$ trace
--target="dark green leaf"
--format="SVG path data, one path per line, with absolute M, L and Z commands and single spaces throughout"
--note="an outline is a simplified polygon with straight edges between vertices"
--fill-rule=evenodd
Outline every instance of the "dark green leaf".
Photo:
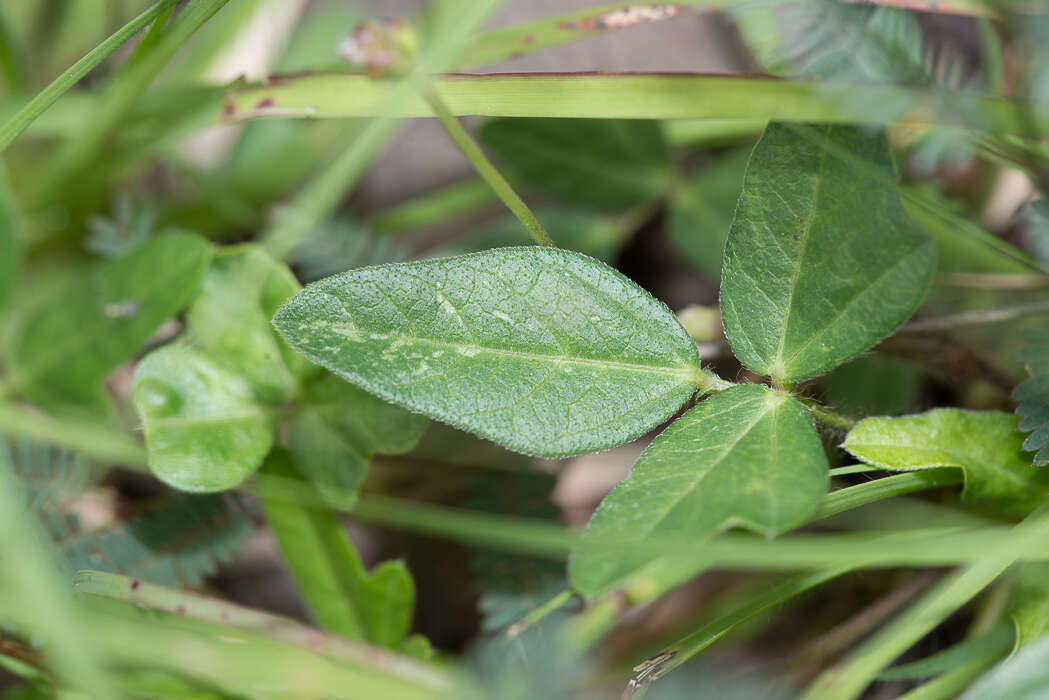
M 699 173 L 674 192 L 668 213 L 667 235 L 677 251 L 714 281 L 720 280 L 723 254 L 735 207 L 740 195 L 745 170 L 752 148 L 733 151 Z
M 874 345 L 904 322 L 920 304 L 934 270 L 933 242 L 906 217 L 895 190 L 893 165 L 883 135 L 852 127 L 770 124 L 752 154 L 735 218 L 727 241 L 722 277 L 721 304 L 727 337 L 737 357 L 751 370 L 789 382 L 822 374 Z
M 183 346 L 169 345 L 152 352 L 140 362 L 135 372 L 133 398 L 142 421 L 150 468 L 159 479 L 181 490 L 199 492 L 219 491 L 235 487 L 258 467 L 274 442 L 274 429 L 264 409 L 256 403 L 251 386 L 242 378 L 226 371 L 198 351 Z
M 414 583 L 402 562 L 384 562 L 370 574 L 366 573 L 359 556 L 333 513 L 323 506 L 305 500 L 303 487 L 309 488 L 285 451 L 277 450 L 271 454 L 259 476 L 259 492 L 268 522 L 313 617 L 320 626 L 341 635 L 393 648 L 401 647 L 409 628 L 414 602 Z
M 351 507 L 367 472 L 368 462 L 374 454 L 401 454 L 414 448 L 429 422 L 423 417 L 387 403 L 360 389 L 334 377 L 328 376 L 307 389 L 301 413 L 291 423 L 289 448 L 299 469 L 305 474 L 330 505 L 344 509 Z
M 480 130 L 481 141 L 500 160 L 511 178 L 569 201 L 605 207 L 623 208 L 662 196 L 670 183 L 671 167 L 668 149 L 658 122 L 636 120 L 523 118 L 501 118 L 487 121 Z
M 187 327 L 193 341 L 206 352 L 209 359 L 229 372 L 248 380 L 260 401 L 278 403 L 288 398 L 296 387 L 296 377 L 308 372 L 308 365 L 275 334 L 269 319 L 280 305 L 299 290 L 300 286 L 288 268 L 271 257 L 259 246 L 245 245 L 225 249 L 216 254 L 202 283 L 202 291 L 188 311 Z
M 814 512 L 826 490 L 828 466 L 819 438 L 804 408 L 793 398 L 758 385 L 741 385 L 716 393 L 674 422 L 649 447 L 635 465 L 629 477 L 614 488 L 595 513 L 571 559 L 570 574 L 575 587 L 588 596 L 600 593 L 654 558 L 641 553 L 645 542 L 690 538 L 698 542 L 728 527 L 741 526 L 771 537 L 800 525 Z M 637 545 L 627 554 L 619 548 L 626 545 Z
M 916 401 L 921 384 L 922 374 L 919 368 L 912 364 L 889 356 L 873 354 L 857 358 L 833 371 L 826 379 L 826 400 L 839 411 L 849 416 L 864 417 L 875 415 L 896 415 L 907 411 Z
M 162 323 L 186 307 L 198 291 L 200 282 L 211 256 L 211 247 L 201 238 L 190 234 L 172 233 L 155 238 L 124 257 L 100 265 L 53 302 L 40 309 L 23 328 L 14 359 L 14 383 L 32 398 L 47 407 L 75 404 L 99 405 L 102 401 L 101 388 L 103 379 L 117 365 L 131 358 Z
M 699 371 L 696 347 L 667 308 L 613 269 L 581 254 L 556 249 L 531 247 L 499 249 L 480 254 L 355 270 L 318 282 L 292 298 L 274 317 L 275 326 L 294 348 L 338 375 L 387 400 L 483 436 L 517 451 L 544 456 L 570 455 L 608 448 L 636 437 L 668 418 L 696 391 Z
M 904 471 L 942 467 L 960 467 L 965 477 L 964 500 L 993 503 L 1022 515 L 1042 502 L 1049 491 L 1049 471 L 1032 467 L 1021 447 L 1023 437 L 1016 429 L 1017 419 L 1009 414 L 993 411 L 978 412 L 955 409 L 935 409 L 922 414 L 892 418 L 877 417 L 863 420 L 847 435 L 843 447 L 864 462 L 887 469 Z

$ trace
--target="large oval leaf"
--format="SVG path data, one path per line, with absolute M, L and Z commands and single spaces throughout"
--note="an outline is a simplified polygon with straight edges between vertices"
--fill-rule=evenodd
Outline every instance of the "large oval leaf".
M 893 165 L 883 135 L 855 127 L 770 124 L 753 152 L 725 250 L 720 301 L 727 337 L 737 357 L 751 370 L 789 382 L 820 375 L 869 348 L 904 322 L 918 306 L 930 281 L 934 265 L 933 243 L 904 213 L 895 188 Z
M 135 371 L 133 399 L 142 420 L 150 468 L 161 481 L 184 491 L 209 492 L 233 488 L 259 467 L 274 441 L 274 428 L 262 407 L 256 404 L 252 390 L 247 381 L 222 369 L 209 358 L 189 347 L 172 345 L 153 351 L 139 363 Z
M 586 595 L 601 593 L 642 566 L 660 558 L 659 550 L 646 551 L 645 543 L 700 541 L 727 527 L 740 526 L 771 536 L 800 525 L 817 507 L 827 488 L 828 466 L 819 438 L 803 407 L 795 399 L 759 385 L 743 385 L 727 389 L 707 399 L 669 426 L 646 450 L 627 478 L 612 490 L 595 513 L 571 559 L 570 574 L 575 587 Z
M 612 268 L 582 254 L 556 249 L 526 247 L 498 249 L 473 255 L 358 269 L 317 282 L 295 296 L 276 313 L 273 323 L 289 343 L 312 360 L 386 400 L 481 435 L 517 451 L 543 456 L 564 456 L 608 448 L 638 436 L 671 416 L 697 389 L 698 356 L 694 343 L 666 307 Z

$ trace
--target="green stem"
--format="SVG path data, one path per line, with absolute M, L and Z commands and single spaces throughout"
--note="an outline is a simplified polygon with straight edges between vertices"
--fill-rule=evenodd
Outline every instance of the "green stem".
M 805 573 L 783 581 L 763 594 L 751 600 L 667 647 L 663 652 L 651 658 L 660 659 L 672 654 L 670 659 L 659 664 L 658 668 L 647 668 L 644 664 L 636 668 L 637 674 L 630 688 L 637 690 L 677 668 L 739 626 L 762 613 L 822 584 L 848 572 L 849 568 L 835 568 L 822 571 Z
M 1005 322 L 1029 315 L 1049 313 L 1049 300 L 1044 300 L 1027 304 L 997 309 L 969 312 L 933 318 L 921 319 L 907 323 L 899 329 L 898 333 L 925 333 L 949 331 L 960 327 L 992 324 Z
M 812 521 L 819 520 L 878 501 L 918 491 L 962 483 L 962 470 L 954 468 L 943 468 L 909 472 L 879 479 L 831 492 L 825 496 Z
M 844 416 L 811 400 L 803 399 L 802 401 L 809 412 L 815 419 L 824 424 L 838 429 L 844 432 L 848 432 L 854 428 L 858 421 L 854 419 Z
M 496 201 L 491 188 L 484 181 L 477 179 L 469 179 L 426 194 L 377 213 L 367 223 L 374 234 L 394 234 L 420 230 L 446 220 L 475 211 Z
M 139 31 L 175 4 L 178 0 L 161 0 L 133 19 L 89 52 L 54 80 L 31 100 L 0 128 L 0 153 L 42 113 L 89 72 Z
M 24 437 L 54 445 L 68 448 L 96 461 L 143 469 L 146 465 L 146 452 L 141 443 L 125 435 L 102 426 L 57 419 L 28 409 L 9 404 L 0 404 L 0 433 Z
M 393 526 L 431 536 L 446 536 L 472 545 L 508 549 L 518 552 L 556 558 L 565 556 L 577 540 L 576 534 L 560 525 L 539 520 L 503 516 L 497 517 L 487 514 L 460 510 L 439 506 L 370 495 L 362 496 L 350 514 L 363 521 Z
M 803 696 L 807 700 L 850 700 L 859 696 L 875 678 L 882 669 L 937 626 L 948 616 L 965 604 L 997 578 L 1032 548 L 1049 537 L 1049 509 L 1043 506 L 1030 515 L 994 547 L 984 550 L 989 553 L 940 581 L 921 598 L 919 602 L 880 631 L 842 664 L 821 674 Z
M 323 171 L 304 187 L 290 204 L 278 214 L 273 224 L 262 235 L 262 245 L 276 258 L 285 259 L 329 216 L 335 211 L 343 198 L 359 179 L 369 165 L 391 137 L 398 125 L 393 119 L 380 117 L 369 122 L 360 133 L 355 135 L 349 146 Z
M 506 633 L 509 637 L 514 638 L 518 637 L 521 633 L 544 619 L 549 615 L 563 606 L 572 599 L 575 593 L 572 589 L 564 589 L 545 603 L 532 611 L 519 621 L 508 628 Z
M 425 96 L 435 115 L 449 136 L 481 177 L 519 220 L 538 245 L 554 247 L 554 242 L 531 210 L 485 155 L 478 144 L 464 128 L 437 93 L 427 89 Z
M 701 394 L 706 394 L 723 390 L 737 385 L 732 382 L 724 380 L 711 371 L 696 367 L 694 380 Z

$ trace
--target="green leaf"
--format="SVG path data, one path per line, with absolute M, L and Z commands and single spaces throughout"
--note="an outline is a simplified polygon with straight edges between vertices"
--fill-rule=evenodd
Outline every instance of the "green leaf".
M 138 364 L 134 377 L 133 399 L 142 421 L 150 468 L 159 479 L 178 489 L 195 492 L 211 492 L 234 488 L 258 467 L 274 442 L 274 428 L 262 407 L 255 402 L 251 386 L 244 379 L 221 368 L 206 356 L 188 347 L 169 345 L 152 352 Z
M 18 219 L 17 204 L 9 183 L 7 173 L 5 168 L 0 167 L 0 312 L 7 305 L 14 287 L 19 263 L 20 252 L 18 242 Z
M 307 476 L 329 505 L 343 509 L 351 508 L 367 472 L 368 462 L 374 454 L 402 454 L 413 449 L 429 423 L 424 417 L 387 403 L 360 389 L 329 375 L 307 389 L 301 413 L 292 421 L 288 446 L 299 469 Z
M 953 670 L 988 656 L 1002 656 L 1013 646 L 1014 634 L 1008 622 L 1001 622 L 982 634 L 965 640 L 924 658 L 887 669 L 878 675 L 879 681 L 902 680 L 933 677 Z
M 955 409 L 935 409 L 922 414 L 893 418 L 876 417 L 861 421 L 846 437 L 843 447 L 863 462 L 887 469 L 902 471 L 943 467 L 960 467 L 964 474 L 963 501 L 995 503 L 1017 514 L 1024 514 L 1040 504 L 1049 490 L 1049 471 L 1032 467 L 1022 450 L 1023 437 L 1016 429 L 1018 419 L 1005 413 L 993 411 L 980 412 Z
M 567 201 L 604 207 L 623 208 L 662 196 L 669 186 L 671 175 L 669 152 L 658 122 L 637 120 L 523 118 L 513 119 L 501 118 L 487 121 L 480 129 L 480 140 L 502 163 L 511 179 L 561 197 Z
M 770 124 L 753 152 L 726 247 L 722 277 L 721 302 L 726 334 L 737 357 L 751 370 L 785 381 L 799 381 L 825 372 L 874 345 L 904 322 L 920 304 L 934 270 L 933 242 L 906 217 L 895 189 L 893 167 L 883 134 L 850 127 Z
M 548 247 L 503 248 L 473 255 L 359 269 L 318 282 L 292 298 L 274 317 L 274 325 L 291 345 L 313 361 L 386 400 L 488 438 L 513 450 L 541 456 L 563 456 L 609 448 L 638 436 L 670 417 L 696 390 L 699 373 L 696 347 L 668 309 L 612 268 L 580 254 Z
M 1046 582 L 1049 577 L 1049 562 L 1026 562 L 1018 568 L 1015 585 L 1008 612 L 1015 628 L 1015 648 L 1019 648 L 1044 636 L 1049 630 L 1049 590 L 1046 586 Z
M 997 700 L 1042 700 L 1045 696 L 1045 690 L 1049 685 L 1049 636 L 1044 636 L 1039 640 L 1025 647 L 993 668 L 974 683 L 961 698 L 965 700 L 983 700 L 993 698 Z
M 745 170 L 752 148 L 733 151 L 699 173 L 674 192 L 668 212 L 667 234 L 671 243 L 679 253 L 714 281 L 719 280 L 727 235 L 731 226 L 736 203 L 739 199 Z
M 366 573 L 359 556 L 334 514 L 324 507 L 297 497 L 302 494 L 303 478 L 292 463 L 287 452 L 278 449 L 271 454 L 259 475 L 258 487 L 266 517 L 313 618 L 321 627 L 344 636 L 398 649 L 409 629 L 414 603 L 414 583 L 402 562 L 384 562 L 370 574 Z
M 271 257 L 258 245 L 245 245 L 225 249 L 216 254 L 202 284 L 202 291 L 187 313 L 187 328 L 195 344 L 203 348 L 212 362 L 248 381 L 261 401 L 277 403 L 287 399 L 296 388 L 296 376 L 308 372 L 308 366 L 274 332 L 268 320 L 279 306 L 301 288 L 288 268 Z
M 1016 359 L 1024 363 L 1031 376 L 1015 388 L 1011 397 L 1018 402 L 1016 414 L 1022 417 L 1017 429 L 1029 434 L 1023 444 L 1023 449 L 1027 451 L 1037 451 L 1032 462 L 1037 466 L 1049 465 L 1049 330 L 1031 328 L 1022 330 L 1021 333 L 1027 345 L 1017 353 Z
M 741 385 L 719 392 L 679 418 L 659 436 L 638 460 L 627 479 L 617 485 L 599 506 L 571 558 L 570 573 L 574 585 L 587 596 L 602 592 L 654 558 L 633 553 L 638 545 L 668 539 L 690 538 L 698 542 L 729 527 L 740 526 L 771 537 L 802 524 L 816 509 L 828 485 L 828 464 L 819 439 L 803 407 L 793 398 L 759 385 Z M 635 547 L 626 552 L 619 547 Z
M 186 307 L 197 292 L 211 255 L 211 246 L 198 236 L 178 232 L 157 237 L 122 258 L 105 263 L 93 269 L 86 278 L 75 283 L 54 301 L 40 309 L 26 324 L 14 357 L 14 383 L 32 399 L 47 407 L 75 404 L 102 405 L 101 387 L 104 378 L 117 365 L 131 358 L 160 325 Z

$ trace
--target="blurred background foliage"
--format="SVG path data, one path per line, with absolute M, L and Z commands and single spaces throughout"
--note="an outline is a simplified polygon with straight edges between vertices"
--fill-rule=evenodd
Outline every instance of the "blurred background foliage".
M 380 697 L 615 697 L 628 679 L 660 674 L 659 650 L 778 584 L 776 577 L 726 572 L 704 574 L 641 609 L 611 610 L 591 642 L 578 622 L 579 601 L 567 594 L 562 551 L 551 556 L 531 525 L 582 524 L 645 443 L 563 462 L 535 461 L 388 407 L 352 388 L 331 386 L 290 357 L 277 385 L 254 352 L 267 343 L 272 308 L 299 285 L 354 267 L 528 243 L 528 238 L 430 120 L 414 120 L 382 149 L 358 153 L 375 123 L 363 119 L 222 121 L 226 88 L 280 74 L 365 71 L 346 62 L 338 49 L 362 22 L 378 16 L 404 19 L 427 47 L 442 19 L 421 4 L 317 0 L 188 1 L 170 6 L 155 23 L 88 73 L 6 149 L 0 189 L 0 493 L 0 697 L 322 697 Z M 1036 462 L 1046 463 L 1049 381 L 1044 323 L 1049 312 L 1049 156 L 1037 114 L 1049 99 L 1049 18 L 1027 7 L 990 9 L 971 1 L 931 3 L 920 12 L 895 6 L 813 0 L 805 2 L 694 3 L 620 33 L 584 26 L 588 3 L 506 2 L 479 40 L 441 71 L 659 70 L 773 75 L 816 80 L 827 94 L 874 121 L 889 121 L 904 205 L 937 243 L 937 278 L 913 326 L 802 390 L 851 416 L 893 415 L 945 405 L 1018 411 Z M 492 118 L 465 121 L 560 246 L 584 252 L 619 268 L 678 312 L 720 375 L 737 379 L 744 371 L 728 352 L 716 313 L 721 257 L 749 153 L 765 122 L 758 113 L 749 121 Z M 842 576 L 738 627 L 709 655 L 652 686 L 650 697 L 787 697 L 930 584 L 924 574 L 895 569 Z M 198 366 L 234 375 L 212 403 L 258 412 L 260 449 L 250 474 L 275 441 L 288 444 L 235 493 L 180 494 L 143 472 L 142 401 L 131 379 L 141 358 L 185 331 L 202 350 Z M 0 0 L 0 123 L 98 43 L 150 6 L 144 0 Z M 895 697 L 928 679 L 965 671 L 973 678 L 1011 650 L 1012 635 L 985 637 L 984 616 L 1002 612 L 1008 594 L 993 590 L 907 652 L 906 662 L 954 648 L 954 657 L 880 680 L 868 697 Z M 967 521 L 948 493 L 896 499 L 818 524 L 829 531 Z M 913 116 L 909 92 L 871 104 L 850 85 L 876 82 L 933 91 L 954 122 L 937 126 Z M 975 104 L 981 95 L 1017 100 L 1016 132 L 986 132 Z M 1020 672 L 1044 673 L 1044 641 L 1014 657 Z M 307 408 L 275 433 L 268 420 L 295 400 Z M 984 679 L 971 697 L 1001 697 L 1004 671 Z M 403 657 L 368 655 L 334 635 L 396 649 Z M 572 10 L 567 39 L 537 20 Z M 83 568 L 129 577 L 80 576 L 71 602 L 64 585 Z M 500 544 L 477 548 L 474 533 L 489 527 Z M 493 520 L 457 520 L 459 508 Z M 291 245 L 268 245 L 290 227 Z M 237 335 L 254 339 L 245 349 L 227 341 Z M 216 273 L 223 255 L 239 268 Z M 844 475 L 841 485 L 863 483 L 864 475 Z M 326 634 L 287 618 L 318 623 Z M 985 645 L 956 647 L 968 636 Z

